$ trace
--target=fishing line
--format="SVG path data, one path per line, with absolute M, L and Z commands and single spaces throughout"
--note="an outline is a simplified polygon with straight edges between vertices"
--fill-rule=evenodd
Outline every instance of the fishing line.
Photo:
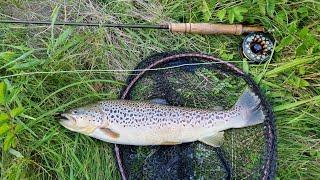
M 189 63 L 178 65 L 171 66 L 159 68 L 149 69 L 137 69 L 131 70 L 127 69 L 107 70 L 79 70 L 67 71 L 63 71 L 39 72 L 29 72 L 16 74 L 4 76 L 0 77 L 0 79 L 10 78 L 13 77 L 30 75 L 47 74 L 54 74 L 73 73 L 111 73 L 109 72 L 116 74 L 128 74 L 123 72 L 134 72 L 153 71 L 158 71 L 170 69 L 174 69 L 188 66 L 207 65 L 214 64 L 218 64 L 222 62 L 204 62 L 202 63 Z M 227 61 L 230 62 L 236 62 L 240 63 L 244 61 Z M 134 74 L 129 74 L 132 75 L 136 75 Z

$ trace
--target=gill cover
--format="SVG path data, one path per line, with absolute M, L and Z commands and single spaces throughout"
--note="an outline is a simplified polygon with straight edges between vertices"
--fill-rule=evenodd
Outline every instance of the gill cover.
M 79 132 L 87 135 L 91 133 L 97 128 L 103 124 L 103 120 L 102 115 L 98 109 L 94 109 L 94 107 L 92 108 L 80 108 L 72 110 L 67 113 L 65 113 L 61 114 L 62 118 L 60 122 L 63 126 L 72 131 Z

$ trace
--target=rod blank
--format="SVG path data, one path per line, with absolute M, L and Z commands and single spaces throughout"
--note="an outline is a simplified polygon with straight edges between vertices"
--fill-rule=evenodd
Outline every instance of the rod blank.
M 53 24 L 56 25 L 61 25 L 76 26 L 80 26 L 99 27 L 106 27 L 125 28 L 140 28 L 159 29 L 168 29 L 168 25 L 157 25 L 139 24 L 114 24 L 96 23 L 87 23 L 69 22 L 54 22 Z M 18 20 L 0 20 L 0 23 L 11 24 L 17 24 L 36 25 L 52 25 L 52 23 L 53 22 L 47 21 L 36 21 Z
M 167 29 L 173 32 L 191 33 L 196 34 L 223 34 L 240 35 L 245 33 L 254 32 L 264 32 L 264 28 L 261 26 L 247 26 L 240 24 L 221 24 L 199 23 L 173 23 L 156 25 L 142 24 L 115 24 L 93 23 L 89 23 L 67 22 L 55 22 L 53 23 L 49 21 L 37 21 L 15 20 L 0 20 L 0 23 L 15 24 L 39 25 L 53 25 L 51 24 L 58 25 L 78 26 L 97 27 L 123 28 L 142 28 L 147 29 L 145 28 L 152 29 Z

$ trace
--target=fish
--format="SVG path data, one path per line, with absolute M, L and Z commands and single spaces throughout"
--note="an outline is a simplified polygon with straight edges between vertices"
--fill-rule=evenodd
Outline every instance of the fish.
M 60 124 L 69 130 L 83 134 L 106 142 L 118 144 L 142 146 L 155 145 L 173 145 L 190 142 L 198 141 L 214 147 L 220 147 L 224 140 L 224 131 L 233 128 L 242 128 L 259 124 L 264 122 L 266 116 L 262 110 L 261 101 L 252 91 L 246 89 L 232 108 L 218 111 L 216 110 L 181 107 L 177 106 L 170 106 L 163 102 L 157 103 L 150 101 L 112 100 L 99 101 L 97 103 L 78 108 L 72 109 L 69 111 L 61 114 Z

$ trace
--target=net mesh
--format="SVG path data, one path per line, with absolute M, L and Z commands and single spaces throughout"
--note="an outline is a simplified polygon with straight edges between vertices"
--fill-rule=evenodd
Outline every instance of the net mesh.
M 171 105 L 175 106 L 192 107 L 217 110 L 225 110 L 231 108 L 236 102 L 242 93 L 244 89 L 248 87 L 260 97 L 262 102 L 262 107 L 267 117 L 264 124 L 238 129 L 230 129 L 225 131 L 225 137 L 223 145 L 218 148 L 211 147 L 200 142 L 186 143 L 180 145 L 170 146 L 134 146 L 116 145 L 116 154 L 118 158 L 119 167 L 122 173 L 124 179 L 214 179 L 218 178 L 229 179 L 257 178 L 270 179 L 274 178 L 275 164 L 275 142 L 273 116 L 270 107 L 261 94 L 259 89 L 251 78 L 232 65 L 206 55 L 191 53 L 167 53 L 153 56 L 147 59 L 138 65 L 136 69 L 157 69 L 156 71 L 152 70 L 144 71 L 132 76 L 128 80 L 128 87 L 122 92 L 122 99 L 141 100 L 149 100 L 157 98 L 165 99 Z

